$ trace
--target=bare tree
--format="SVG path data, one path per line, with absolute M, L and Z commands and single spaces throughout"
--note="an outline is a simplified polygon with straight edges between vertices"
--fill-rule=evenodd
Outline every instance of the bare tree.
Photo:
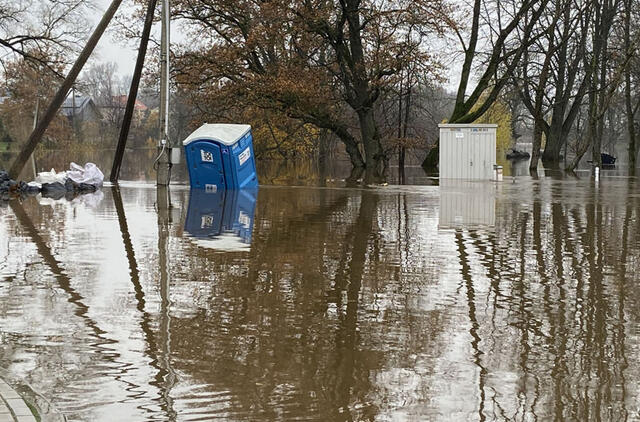
M 34 61 L 58 74 L 59 65 L 67 64 L 70 53 L 75 53 L 78 49 L 80 40 L 84 40 L 89 29 L 88 13 L 92 8 L 92 1 L 78 0 L 3 0 L 0 4 L 0 65 L 4 71 L 7 62 L 19 57 Z
M 588 87 L 588 79 L 591 69 L 584 69 L 584 57 L 589 32 L 588 28 L 591 17 L 591 0 L 577 4 L 572 0 L 562 0 L 550 3 L 546 14 L 542 15 L 538 23 L 543 35 L 525 52 L 520 69 L 516 77 L 523 103 L 531 114 L 534 121 L 532 153 L 530 169 L 535 172 L 539 160 L 543 133 L 546 137 L 546 145 L 542 158 L 546 165 L 558 166 L 561 147 L 566 143 Z
M 601 151 L 601 146 L 604 130 L 605 116 L 610 104 L 611 100 L 621 83 L 623 72 L 627 62 L 621 66 L 612 63 L 609 39 L 613 24 L 620 11 L 621 0 L 595 0 L 593 4 L 593 17 L 590 22 L 591 50 L 583 57 L 586 76 L 589 84 L 588 99 L 588 112 L 586 134 L 583 141 L 579 144 L 576 155 L 567 166 L 567 170 L 572 170 L 576 168 L 584 154 L 591 148 L 592 152 L 592 162 L 597 166 L 602 166 Z
M 471 123 L 484 114 L 497 99 L 501 91 L 510 80 L 524 53 L 538 36 L 534 30 L 539 19 L 550 0 L 517 0 L 513 2 L 504 2 L 488 0 L 474 0 L 470 28 L 466 35 L 461 29 L 456 32 L 461 45 L 464 57 L 456 98 L 455 106 L 448 123 Z M 423 167 L 428 168 L 437 167 L 439 149 L 437 144 L 429 152 L 423 163 Z M 475 65 L 479 75 L 474 88 L 472 85 Z M 488 35 L 486 39 L 481 39 L 483 33 Z M 483 45 L 488 47 L 488 51 L 483 51 Z

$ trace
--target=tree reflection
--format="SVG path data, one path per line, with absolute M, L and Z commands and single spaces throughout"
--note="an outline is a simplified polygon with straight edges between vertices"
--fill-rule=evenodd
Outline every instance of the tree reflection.
M 529 208 L 511 207 L 508 203 L 501 206 L 496 239 L 490 233 L 482 240 L 475 231 L 456 231 L 455 238 L 468 305 L 470 343 L 479 372 L 478 420 L 495 419 L 499 414 L 508 419 L 599 420 L 627 420 L 630 416 L 627 393 L 629 364 L 626 357 L 629 322 L 637 323 L 637 317 L 627 312 L 629 270 L 637 271 L 639 236 L 633 221 L 637 216 L 636 200 L 621 201 L 605 191 L 594 190 L 592 195 L 569 202 L 563 199 L 575 188 L 573 183 L 559 183 L 549 199 L 538 184 L 534 185 L 533 198 Z M 512 386 L 495 383 L 506 370 L 518 375 Z M 486 407 L 486 388 L 495 392 L 492 407 Z M 479 300 L 486 306 L 478 313 Z M 499 261 L 497 275 L 493 263 Z M 628 187 L 628 193 L 633 192 L 633 184 Z
M 318 195 L 302 192 L 294 197 L 274 192 L 258 201 L 253 244 L 249 259 L 238 261 L 239 253 L 217 254 L 211 251 L 198 250 L 206 259 L 190 269 L 196 277 L 214 282 L 216 292 L 225 291 L 224 295 L 213 295 L 205 307 L 189 318 L 173 318 L 172 353 L 180 362 L 180 370 L 196 375 L 199 383 L 211 383 L 219 390 L 234 392 L 233 399 L 225 405 L 230 415 L 236 412 L 267 418 L 292 417 L 313 414 L 332 420 L 354 420 L 367 415 L 368 410 L 356 405 L 357 418 L 352 412 L 354 407 L 370 389 L 367 373 L 373 362 L 360 349 L 358 316 L 363 273 L 377 259 L 372 249 L 378 195 L 368 192 L 355 196 L 345 191 L 326 191 Z M 286 215 L 272 214 L 287 209 Z

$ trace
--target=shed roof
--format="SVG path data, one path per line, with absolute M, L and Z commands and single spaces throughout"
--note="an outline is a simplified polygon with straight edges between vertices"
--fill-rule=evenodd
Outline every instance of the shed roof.
M 183 141 L 183 145 L 187 145 L 197 140 L 208 139 L 217 141 L 225 145 L 230 146 L 234 144 L 251 130 L 251 126 L 246 124 L 206 124 L 206 123 L 196 130 Z

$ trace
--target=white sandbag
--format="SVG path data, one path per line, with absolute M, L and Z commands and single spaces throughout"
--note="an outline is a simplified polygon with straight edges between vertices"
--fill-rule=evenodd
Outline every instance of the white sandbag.
M 35 182 L 40 184 L 51 183 L 60 183 L 64 184 L 67 178 L 67 173 L 65 172 L 56 173 L 55 169 L 51 169 L 51 172 L 42 172 L 38 173 Z
M 103 185 L 104 176 L 98 167 L 93 163 L 88 163 L 83 167 L 77 164 L 72 162 L 70 165 L 70 170 L 66 172 L 66 176 L 74 182 L 79 184 L 82 183 L 99 186 Z

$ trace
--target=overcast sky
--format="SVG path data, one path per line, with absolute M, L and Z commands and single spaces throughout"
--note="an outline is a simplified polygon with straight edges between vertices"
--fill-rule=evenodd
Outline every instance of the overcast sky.
M 92 56 L 93 60 L 105 62 L 114 62 L 118 64 L 118 72 L 122 75 L 127 75 L 132 74 L 134 69 L 137 51 L 130 48 L 124 47 L 115 43 L 113 39 L 113 35 L 108 30 L 103 36 Z M 97 24 L 105 10 L 111 2 L 110 0 L 96 0 L 99 9 L 94 18 L 94 26 Z M 127 6 L 128 2 L 122 2 L 120 13 L 127 11 Z M 113 25 L 108 28 L 112 29 Z
M 92 60 L 104 62 L 114 62 L 118 64 L 118 72 L 122 75 L 129 75 L 133 74 L 137 53 L 137 47 L 128 46 L 124 46 L 114 40 L 113 32 L 114 26 L 112 21 L 112 24 L 102 38 L 92 56 Z M 111 2 L 111 0 L 95 0 L 99 10 L 96 13 L 94 20 L 94 27 L 98 23 L 104 12 Z M 132 13 L 133 9 L 130 2 L 123 1 L 117 14 Z M 177 41 L 181 40 L 184 36 L 180 33 L 178 25 L 173 24 L 171 34 L 172 40 Z M 154 24 L 153 33 L 159 38 L 160 24 Z

